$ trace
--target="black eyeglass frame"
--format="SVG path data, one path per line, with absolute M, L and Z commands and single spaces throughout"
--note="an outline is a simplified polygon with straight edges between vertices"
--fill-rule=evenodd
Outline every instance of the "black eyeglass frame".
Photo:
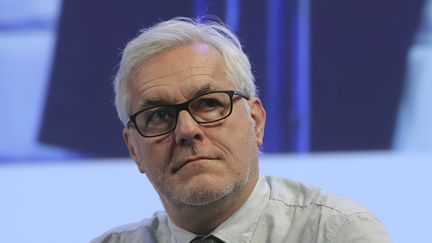
M 237 95 L 248 100 L 250 99 L 244 92 L 235 90 L 219 90 L 215 91 L 211 91 L 198 95 L 191 99 L 185 102 L 179 104 L 169 105 L 161 105 L 148 107 L 144 109 L 140 110 L 129 117 L 129 121 L 127 123 L 127 127 L 133 126 L 138 132 L 142 136 L 148 138 L 161 136 L 167 134 L 171 132 L 176 128 L 178 121 L 179 113 L 183 110 L 187 111 L 194 120 L 196 122 L 199 124 L 204 124 L 213 123 L 227 118 L 232 114 L 233 106 L 233 99 L 234 95 Z M 214 93 L 224 93 L 228 95 L 230 99 L 230 109 L 228 113 L 224 116 L 216 120 L 208 121 L 198 121 L 193 114 L 189 109 L 189 104 L 195 100 L 201 97 L 210 94 Z M 170 107 L 174 108 L 176 114 L 175 121 L 172 127 L 165 132 L 155 135 L 150 135 L 150 136 L 142 134 L 136 122 L 136 117 L 141 113 L 148 110 L 156 107 Z

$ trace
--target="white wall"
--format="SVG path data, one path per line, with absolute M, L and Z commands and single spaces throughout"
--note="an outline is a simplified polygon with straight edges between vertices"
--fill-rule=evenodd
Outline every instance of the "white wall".
M 43 163 L 30 162 L 17 165 L 11 163 L 0 165 L 0 242 L 11 243 L 87 242 L 94 237 L 114 226 L 139 220 L 162 208 L 157 196 L 152 187 L 144 176 L 139 174 L 133 162 L 125 159 L 119 160 L 54 161 Z M 432 169 L 432 154 L 351 153 L 344 154 L 320 154 L 309 156 L 263 156 L 261 164 L 262 174 L 283 176 L 323 188 L 328 191 L 346 195 L 361 202 L 378 215 L 387 227 L 394 242 L 425 242 L 429 237 L 430 224 L 428 220 L 432 218 L 432 209 L 428 204 L 432 198 L 429 187 L 432 183 L 431 173 Z

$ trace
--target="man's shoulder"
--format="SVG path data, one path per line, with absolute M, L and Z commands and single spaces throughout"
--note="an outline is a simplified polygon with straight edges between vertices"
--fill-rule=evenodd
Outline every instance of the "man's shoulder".
M 165 221 L 167 216 L 166 216 L 165 212 L 156 212 L 151 218 L 147 218 L 135 223 L 126 224 L 124 225 L 118 226 L 104 233 L 98 237 L 92 240 L 91 243 L 117 243 L 122 242 L 126 243 L 143 242 L 156 242 L 155 237 L 158 231 L 158 229 L 164 225 L 163 221 Z
M 270 196 L 265 213 L 269 217 L 265 217 L 271 222 L 264 222 L 262 228 L 267 229 L 269 224 L 278 226 L 277 232 L 285 232 L 286 239 L 292 239 L 297 236 L 298 242 L 381 242 L 390 242 L 385 228 L 379 220 L 368 210 L 363 206 L 353 200 L 343 196 L 329 193 L 317 188 L 305 185 L 301 183 L 282 178 L 274 177 L 265 177 L 270 188 Z
M 333 210 L 337 213 L 347 216 L 357 213 L 368 212 L 366 208 L 357 202 L 347 197 L 327 192 L 312 186 L 306 185 L 302 183 L 279 177 L 265 177 L 271 189 L 271 194 L 270 199 L 281 203 L 289 207 L 299 207 L 303 208 L 314 207 L 320 207 L 324 209 Z

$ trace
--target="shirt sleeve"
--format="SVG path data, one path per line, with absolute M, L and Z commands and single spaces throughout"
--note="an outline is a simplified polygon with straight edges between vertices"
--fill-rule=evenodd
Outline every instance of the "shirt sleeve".
M 344 222 L 333 232 L 333 236 L 330 240 L 331 243 L 387 243 L 391 242 L 388 234 L 383 224 L 374 216 L 371 213 L 365 212 L 361 213 L 356 213 L 348 216 Z

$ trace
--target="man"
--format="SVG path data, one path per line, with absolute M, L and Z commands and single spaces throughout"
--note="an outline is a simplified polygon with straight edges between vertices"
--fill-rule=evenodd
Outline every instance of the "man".
M 236 37 L 224 26 L 215 22 L 200 23 L 184 18 L 178 18 L 155 25 L 144 31 L 125 48 L 115 82 L 116 104 L 119 116 L 125 126 L 123 135 L 131 157 L 137 164 L 140 172 L 145 173 L 158 192 L 166 212 L 158 212 L 152 217 L 135 224 L 124 226 L 111 230 L 92 242 L 286 242 L 389 242 L 385 229 L 377 219 L 362 207 L 348 200 L 326 194 L 317 189 L 284 179 L 260 176 L 258 169 L 259 148 L 262 144 L 266 114 L 260 99 L 256 97 L 254 79 L 249 61 Z

